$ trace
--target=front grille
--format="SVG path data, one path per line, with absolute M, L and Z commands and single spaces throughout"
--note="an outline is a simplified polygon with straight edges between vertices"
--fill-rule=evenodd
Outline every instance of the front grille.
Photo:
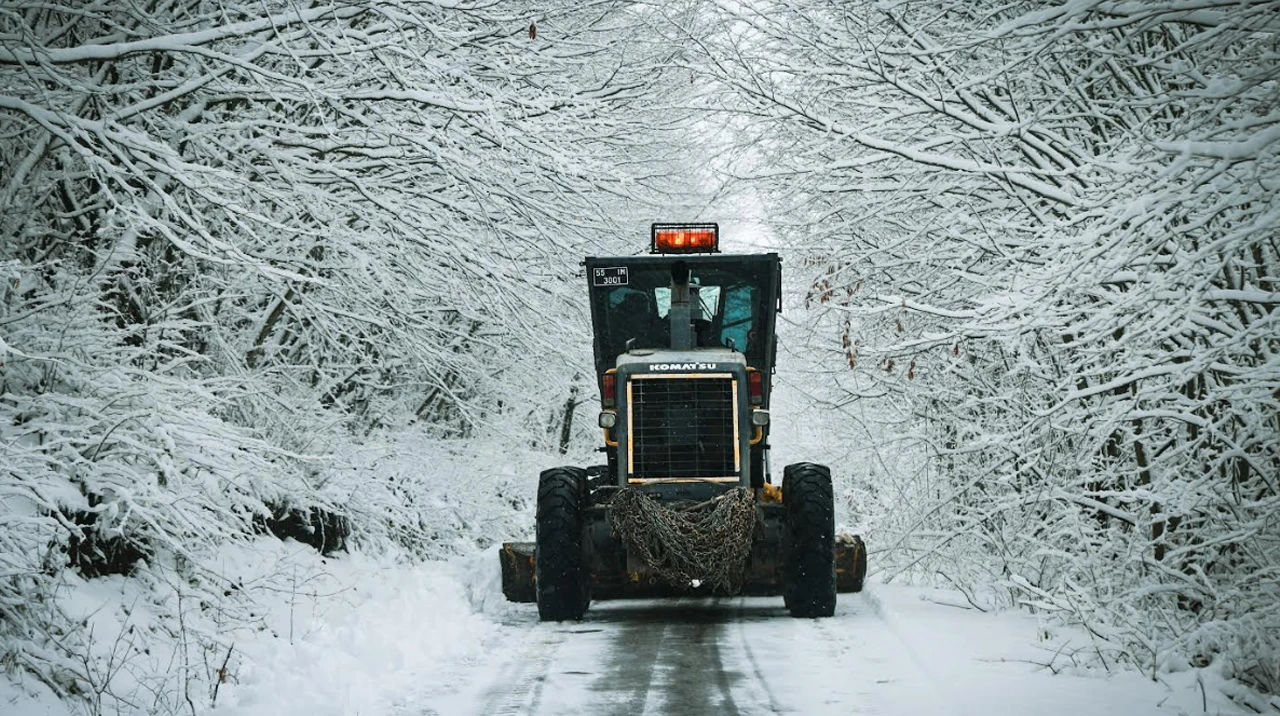
M 727 478 L 735 475 L 739 470 L 736 422 L 736 381 L 731 377 L 681 377 L 677 375 L 633 377 L 628 384 L 629 409 L 630 479 L 693 478 Z

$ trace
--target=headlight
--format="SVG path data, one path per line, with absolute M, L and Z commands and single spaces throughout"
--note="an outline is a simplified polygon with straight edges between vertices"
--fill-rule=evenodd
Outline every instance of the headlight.
M 768 410 L 758 409 L 752 411 L 751 418 L 751 424 L 755 426 L 763 426 L 769 424 L 770 416 Z
M 616 413 L 612 411 L 603 411 L 599 414 L 598 423 L 601 428 L 612 428 L 616 425 L 617 419 Z

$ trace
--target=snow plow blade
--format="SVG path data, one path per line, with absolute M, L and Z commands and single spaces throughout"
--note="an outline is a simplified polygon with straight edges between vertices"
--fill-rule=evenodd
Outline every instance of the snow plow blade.
M 534 569 L 535 565 L 535 542 L 521 542 L 519 543 L 504 543 L 500 552 L 502 587 L 504 595 L 509 602 L 531 603 L 536 601 Z
M 502 545 L 500 556 L 503 594 L 508 601 L 523 603 L 536 602 L 535 573 L 535 544 L 531 542 L 509 542 Z M 638 576 L 627 578 L 620 574 L 614 579 L 602 579 L 598 573 L 593 580 L 592 595 L 593 599 L 615 599 L 687 596 L 692 592 L 675 588 Z M 837 592 L 853 593 L 862 591 L 867 567 L 866 546 L 858 535 L 839 534 L 836 538 L 836 562 Z M 780 569 L 775 565 L 756 562 L 753 569 L 748 569 L 747 580 L 740 593 L 745 596 L 781 595 Z
M 850 535 L 841 533 L 836 535 L 836 567 L 837 593 L 854 593 L 862 591 L 867 567 L 867 558 L 865 545 L 859 535 Z

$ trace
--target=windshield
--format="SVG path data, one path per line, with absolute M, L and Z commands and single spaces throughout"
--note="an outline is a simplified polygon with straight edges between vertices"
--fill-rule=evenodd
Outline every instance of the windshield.
M 698 299 L 693 306 L 696 346 L 701 347 L 732 347 L 749 355 L 761 351 L 756 322 L 761 310 L 757 271 L 744 267 L 737 271 L 727 268 L 699 268 L 692 271 L 690 277 L 691 293 L 696 293 Z M 670 270 L 663 266 L 630 269 L 628 285 L 606 288 L 604 345 L 608 353 L 616 355 L 624 351 L 629 340 L 634 348 L 664 348 L 670 346 L 670 325 L 668 319 L 671 301 Z

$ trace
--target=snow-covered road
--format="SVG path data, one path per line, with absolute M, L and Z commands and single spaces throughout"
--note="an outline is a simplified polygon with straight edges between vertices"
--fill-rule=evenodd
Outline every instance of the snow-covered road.
M 952 604 L 929 601 L 939 595 L 907 588 L 873 586 L 866 594 L 842 596 L 835 619 L 797 620 L 788 617 L 779 598 L 640 600 L 595 603 L 581 622 L 539 624 L 533 606 L 509 611 L 480 658 L 458 667 L 397 705 L 397 716 L 488 714 L 702 715 L 707 714 L 874 714 L 946 716 L 968 714 L 1173 714 L 1190 712 L 1172 704 L 1190 698 L 1129 672 L 1112 677 L 1053 675 L 1033 662 L 1046 660 L 1061 643 L 1042 648 L 1026 643 L 1036 635 L 1035 619 L 1019 614 L 988 615 Z
M 870 582 L 862 595 L 841 595 L 834 619 L 799 620 L 788 617 L 780 598 L 638 600 L 595 602 L 581 622 L 539 623 L 535 605 L 506 603 L 501 594 L 496 549 L 451 561 L 413 564 L 355 554 L 327 561 L 305 546 L 264 541 L 257 551 L 236 561 L 260 570 L 296 572 L 303 589 L 264 593 L 264 629 L 236 632 L 235 650 L 213 707 L 198 710 L 211 716 L 377 716 L 761 714 L 928 716 L 1139 716 L 1247 713 L 1224 698 L 1215 669 L 1161 671 L 1156 679 L 1116 666 L 1107 649 L 1083 631 L 1050 626 L 1022 610 L 988 613 L 973 608 L 955 591 Z M 0 712 L 8 716 L 70 716 L 74 709 L 33 680 L 0 680 Z M 87 582 L 78 598 L 93 608 L 99 627 L 139 599 L 134 584 L 118 579 Z

